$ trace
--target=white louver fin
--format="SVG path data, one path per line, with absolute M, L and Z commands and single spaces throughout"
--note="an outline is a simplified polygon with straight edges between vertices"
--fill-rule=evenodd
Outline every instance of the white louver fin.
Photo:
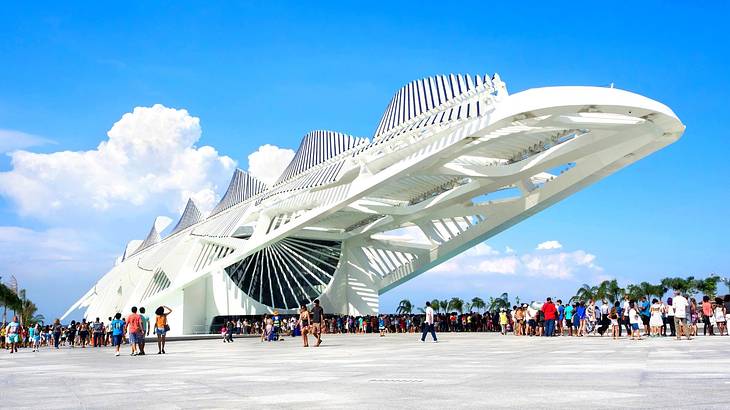
M 203 219 L 202 214 L 193 201 L 189 199 L 183 212 L 178 222 L 171 232 L 171 235 L 181 231 L 195 224 Z
M 226 192 L 221 200 L 211 213 L 211 216 L 216 214 L 246 200 L 266 190 L 267 186 L 261 181 L 240 169 L 236 169 Z
M 401 88 L 392 99 L 383 115 L 373 138 L 373 142 L 383 135 L 403 124 L 433 109 L 443 105 L 466 93 L 476 91 L 478 87 L 485 87 L 491 93 L 493 89 L 489 75 L 478 75 L 473 78 L 468 74 L 451 74 L 426 78 L 414 81 Z M 467 109 L 465 113 L 458 112 L 454 114 L 459 118 L 464 117 L 474 117 L 480 114 L 483 108 L 478 101 L 473 109 Z M 450 113 L 449 118 L 455 115 Z
M 364 145 L 368 143 L 367 138 L 361 138 L 333 131 L 317 130 L 309 133 L 304 137 L 294 157 L 277 181 L 275 185 L 285 181 L 299 174 L 316 165 L 324 162 L 340 154 L 360 145 Z

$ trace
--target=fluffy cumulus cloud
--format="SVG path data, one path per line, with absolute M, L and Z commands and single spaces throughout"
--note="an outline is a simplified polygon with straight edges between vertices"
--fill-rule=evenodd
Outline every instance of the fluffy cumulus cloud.
M 12 170 L 0 174 L 0 193 L 16 202 L 19 213 L 39 218 L 56 216 L 72 210 L 76 212 L 101 212 L 124 206 L 140 206 L 151 203 L 164 204 L 171 210 L 179 210 L 191 196 L 202 209 L 211 209 L 217 198 L 216 193 L 230 176 L 236 164 L 230 157 L 220 155 L 212 146 L 195 147 L 201 135 L 200 121 L 183 109 L 177 110 L 157 104 L 151 107 L 138 107 L 122 116 L 107 133 L 108 138 L 100 143 L 95 149 L 86 151 L 64 151 L 45 154 L 19 150 L 11 153 Z
M 554 240 L 550 240 L 541 243 L 537 245 L 536 249 L 539 250 L 549 250 L 558 249 L 562 248 L 562 244 L 558 241 Z
M 436 267 L 429 272 L 434 274 L 467 275 L 471 276 L 496 275 L 518 275 L 526 277 L 539 277 L 555 279 L 572 279 L 578 273 L 596 276 L 604 270 L 595 262 L 596 256 L 583 250 L 567 251 L 557 251 L 563 247 L 556 241 L 546 241 L 537 246 L 538 252 L 531 252 L 520 254 L 508 246 L 505 251 L 499 251 L 483 243 Z
M 282 148 L 268 144 L 259 147 L 259 149 L 248 156 L 248 164 L 249 162 L 248 172 L 252 175 L 268 185 L 272 185 L 284 171 L 295 155 L 295 151 L 290 149 Z

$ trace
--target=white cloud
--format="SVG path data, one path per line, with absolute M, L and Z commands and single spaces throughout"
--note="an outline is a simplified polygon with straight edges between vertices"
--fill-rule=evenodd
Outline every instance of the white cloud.
M 555 240 L 549 240 L 551 241 L 546 241 L 541 243 L 537 245 L 537 250 L 549 250 L 558 249 L 562 248 L 562 244 L 559 242 Z
M 0 153 L 4 153 L 20 149 L 49 144 L 53 144 L 54 142 L 48 139 L 36 135 L 30 134 L 15 130 L 4 129 L 0 129 Z
M 248 164 L 249 162 L 248 172 L 252 175 L 268 185 L 272 185 L 278 178 L 289 164 L 295 155 L 295 151 L 290 149 L 282 148 L 270 144 L 266 144 L 259 147 L 258 150 L 252 153 L 248 157 Z
M 12 170 L 0 174 L 0 193 L 16 202 L 20 214 L 41 218 L 63 217 L 67 213 L 103 212 L 119 207 L 163 204 L 170 210 L 178 210 L 183 207 L 188 197 L 193 197 L 201 209 L 209 209 L 216 203 L 216 191 L 229 179 L 236 163 L 228 156 L 220 156 L 214 148 L 209 146 L 195 147 L 202 133 L 198 118 L 191 116 L 185 109 L 175 110 L 158 104 L 151 107 L 136 107 L 133 112 L 124 114 L 107 133 L 108 139 L 101 142 L 96 149 L 87 151 L 64 151 L 45 154 L 17 151 L 11 154 Z
M 481 243 L 475 247 L 432 269 L 430 273 L 440 275 L 466 275 L 471 276 L 496 275 L 517 275 L 527 277 L 538 277 L 562 279 L 571 279 L 578 273 L 596 275 L 602 273 L 603 269 L 595 263 L 596 256 L 583 250 L 567 251 L 552 253 L 539 252 L 519 254 L 512 248 L 508 246 L 504 252 L 497 251 L 485 243 Z M 556 249 L 562 246 L 556 241 L 551 241 L 541 249 Z

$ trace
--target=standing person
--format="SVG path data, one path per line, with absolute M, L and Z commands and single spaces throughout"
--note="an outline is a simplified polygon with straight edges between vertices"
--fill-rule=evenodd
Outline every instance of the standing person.
M 578 318 L 579 324 L 577 332 L 577 336 L 581 337 L 581 336 L 587 335 L 586 330 L 586 307 L 584 301 L 580 301 L 576 309 L 576 317 Z
M 715 308 L 714 310 L 715 320 L 718 327 L 718 331 L 720 336 L 726 335 L 728 334 L 726 324 L 726 311 L 723 303 L 723 299 L 718 296 L 715 300 Z
M 34 352 L 38 352 L 41 344 L 41 336 L 42 330 L 39 324 L 37 323 L 29 329 L 32 346 Z
M 80 324 L 79 329 L 79 335 L 80 343 L 82 348 L 85 348 L 87 341 L 89 337 L 89 325 L 85 318 L 84 318 Z
M 77 326 L 75 320 L 72 320 L 70 324 L 67 329 L 67 335 L 66 337 L 70 344 L 71 348 L 75 348 L 75 341 L 77 329 Z
M 631 326 L 632 331 L 631 334 L 631 340 L 641 340 L 641 333 L 640 328 L 643 323 L 638 309 L 637 308 L 638 303 L 635 301 L 630 301 L 629 315 L 629 319 Z
M 555 324 L 557 309 L 552 301 L 551 297 L 547 297 L 546 301 L 543 305 L 541 309 L 544 315 L 545 325 L 545 331 L 543 335 L 547 337 L 552 337 L 555 328 Z
M 502 335 L 506 335 L 507 333 L 508 318 L 507 313 L 505 308 L 501 308 L 499 315 L 500 326 Z
M 564 314 L 569 337 L 570 336 L 573 336 L 573 329 L 572 322 L 573 324 L 574 306 L 569 303 L 565 306 L 564 310 Z
M 158 354 L 165 354 L 165 344 L 166 334 L 169 330 L 169 326 L 167 321 L 167 317 L 172 311 L 169 307 L 165 306 L 160 306 L 155 310 L 156 317 L 154 331 L 157 336 Z
M 665 305 L 665 311 L 666 319 L 669 325 L 670 331 L 670 336 L 672 337 L 676 336 L 676 331 L 674 318 L 675 314 L 675 308 L 673 304 L 673 298 L 669 297 Z
M 641 319 L 644 327 L 645 335 L 650 335 L 650 323 L 649 325 L 650 317 L 650 307 L 651 305 L 646 296 L 643 296 L 638 306 Z
M 661 336 L 661 327 L 663 326 L 662 311 L 662 307 L 658 299 L 654 298 L 651 305 L 650 310 L 650 336 L 655 337 Z
M 600 310 L 600 321 L 601 325 L 598 331 L 601 336 L 607 331 L 611 323 L 609 316 L 610 310 L 610 306 L 606 298 L 603 298 L 601 303 Z
M 686 335 L 687 339 L 691 340 L 691 334 L 690 329 L 687 324 L 687 312 L 689 305 L 688 300 L 683 296 L 679 290 L 675 290 L 675 297 L 673 298 L 674 316 L 675 327 L 677 340 L 680 340 L 682 334 Z
M 434 342 L 437 342 L 437 338 L 435 333 L 434 324 L 434 312 L 430 302 L 426 301 L 425 317 L 422 334 L 421 341 L 425 342 L 426 335 L 430 332 L 432 336 Z
M 6 325 L 5 329 L 7 341 L 10 348 L 10 354 L 17 352 L 17 346 L 19 342 L 20 324 L 19 324 L 17 316 L 14 316 L 11 322 Z
M 565 310 L 565 306 L 563 306 L 562 301 L 563 300 L 559 299 L 557 301 L 557 311 L 556 328 L 555 335 L 562 336 L 563 334 L 563 323 L 565 318 L 564 316 Z
M 308 343 L 308 339 L 310 316 L 309 312 L 307 309 L 306 304 L 301 304 L 300 311 L 299 319 L 300 325 L 303 341 L 303 347 L 309 347 Z
M 624 299 L 621 307 L 622 315 L 621 319 L 622 323 L 625 327 L 627 332 L 627 336 L 631 337 L 630 336 L 632 333 L 629 317 L 630 303 L 629 296 L 625 294 Z
M 324 320 L 325 316 L 323 308 L 320 305 L 319 299 L 315 299 L 311 314 L 312 319 L 313 333 L 317 340 L 315 347 L 320 346 L 322 342 L 321 337 L 322 332 L 324 328 Z
M 55 349 L 59 349 L 59 347 L 62 331 L 62 326 L 59 319 L 57 318 L 54 322 L 52 328 L 54 345 Z
M 139 355 L 145 355 L 144 346 L 145 348 L 145 339 L 149 334 L 149 328 L 150 330 L 149 321 L 149 317 L 145 313 L 146 311 L 144 307 L 139 307 L 139 314 L 141 322 L 141 328 L 140 337 L 138 341 L 139 348 L 140 352 Z
M 619 324 L 619 320 L 620 316 L 617 311 L 619 303 L 617 301 L 615 305 L 610 311 L 609 318 L 612 330 L 612 335 L 613 339 L 619 339 L 621 330 L 621 325 Z
M 713 314 L 712 304 L 708 295 L 703 296 L 703 301 L 701 306 L 702 308 L 702 318 L 704 325 L 704 335 L 707 335 L 708 329 L 711 336 L 714 336 L 713 326 L 711 322 L 710 318 Z
M 124 332 L 124 323 L 121 319 L 121 313 L 116 313 L 116 314 L 110 324 L 111 332 L 112 346 L 114 346 L 116 351 L 115 356 L 120 356 L 120 349 Z
M 100 347 L 102 344 L 102 340 L 104 332 L 104 325 L 100 322 L 100 318 L 97 317 L 92 325 L 93 335 L 93 347 Z
M 131 347 L 131 356 L 135 356 L 139 355 L 138 351 L 139 347 L 139 340 L 141 336 L 142 329 L 141 316 L 137 312 L 137 307 L 133 306 L 131 309 L 131 314 L 127 317 L 126 322 L 126 329 L 128 334 L 129 340 Z

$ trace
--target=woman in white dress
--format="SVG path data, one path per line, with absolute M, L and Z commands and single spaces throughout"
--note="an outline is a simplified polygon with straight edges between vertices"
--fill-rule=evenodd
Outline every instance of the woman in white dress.
M 652 304 L 650 308 L 650 336 L 655 337 L 660 336 L 661 332 L 661 328 L 663 325 L 662 311 L 662 307 L 658 299 L 652 299 Z

